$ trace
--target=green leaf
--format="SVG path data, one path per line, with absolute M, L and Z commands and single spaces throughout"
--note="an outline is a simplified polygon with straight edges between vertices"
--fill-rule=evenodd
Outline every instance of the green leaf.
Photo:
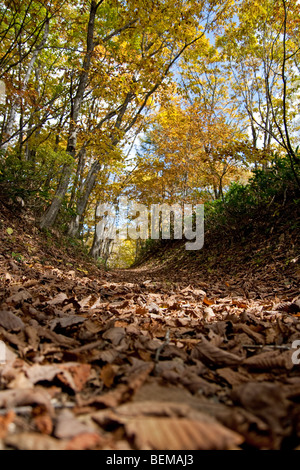
M 12 228 L 7 228 L 7 231 L 8 235 L 12 235 L 14 231 Z

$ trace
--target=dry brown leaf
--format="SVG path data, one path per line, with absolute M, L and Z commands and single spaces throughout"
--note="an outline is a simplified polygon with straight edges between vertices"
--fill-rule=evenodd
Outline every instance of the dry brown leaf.
M 227 427 L 244 436 L 246 445 L 247 444 L 253 448 L 262 449 L 267 449 L 272 447 L 272 437 L 268 433 L 268 425 L 259 417 L 240 407 L 232 407 L 229 409 L 222 410 L 218 417 L 220 422 Z
M 138 349 L 137 351 L 140 357 L 143 361 L 148 362 L 152 361 L 152 354 L 148 351 L 142 349 Z
M 91 364 L 82 364 L 73 362 L 75 363 L 65 363 L 60 365 L 59 367 L 61 371 L 58 375 L 59 380 L 63 383 L 69 387 L 75 392 L 80 392 L 83 388 L 86 383 L 89 379 L 91 371 Z
M 268 424 L 269 433 L 273 439 L 273 448 L 278 448 L 280 445 L 283 438 L 291 432 L 291 426 L 290 415 L 291 403 L 286 398 L 284 391 L 280 385 L 274 383 L 264 382 L 259 383 L 255 382 L 248 382 L 248 383 L 233 388 L 232 395 L 233 400 L 239 404 L 244 408 L 260 418 Z
M 57 418 L 55 427 L 54 432 L 54 437 L 61 439 L 70 439 L 78 435 L 88 433 L 93 433 L 94 429 L 78 420 L 73 414 L 70 410 L 62 410 L 59 414 Z
M 111 364 L 107 364 L 101 368 L 100 377 L 106 387 L 109 388 L 112 386 L 116 373 L 115 369 Z
M 93 360 L 100 360 L 103 362 L 112 363 L 115 361 L 119 354 L 115 349 L 109 349 L 102 351 L 98 352 L 93 356 Z
M 54 329 L 58 327 L 64 329 L 71 326 L 82 323 L 86 320 L 85 318 L 78 315 L 69 315 L 64 317 L 56 319 L 52 322 L 51 323 L 51 329 Z
M 244 366 L 251 370 L 265 370 L 272 371 L 276 369 L 292 370 L 294 366 L 292 359 L 292 355 L 290 351 L 280 351 L 269 351 L 254 355 L 248 358 L 243 361 L 243 366 Z
M 25 372 L 29 380 L 34 384 L 45 381 L 51 382 L 56 376 L 58 374 L 61 372 L 59 365 L 44 365 L 34 364 L 34 365 L 27 368 Z
M 156 450 L 226 450 L 235 448 L 243 442 L 243 437 L 226 428 L 217 422 L 211 423 L 182 418 L 159 418 L 161 417 L 145 418 L 139 419 L 134 419 L 125 424 L 125 430 L 129 438 L 133 438 L 137 448 L 143 450 L 151 449 Z
M 27 338 L 29 344 L 34 351 L 37 351 L 39 346 L 40 340 L 37 329 L 35 327 L 28 325 L 23 329 Z
M 237 300 L 232 299 L 232 305 L 233 305 L 239 308 L 243 308 L 244 309 L 248 307 L 249 306 L 245 303 Z
M 96 299 L 94 296 L 90 295 L 89 295 L 78 302 L 81 308 L 88 307 L 93 304 Z
M 139 364 L 136 369 L 135 367 L 129 376 L 127 380 L 127 382 L 131 390 L 135 392 L 141 387 L 149 375 L 152 371 L 154 367 L 154 363 L 144 362 L 141 363 L 143 364 Z
M 68 348 L 73 347 L 79 346 L 80 344 L 77 340 L 68 337 L 64 335 L 58 334 L 54 332 L 40 326 L 38 328 L 38 334 L 42 337 L 48 339 L 54 343 Z
M 215 318 L 216 315 L 215 314 L 212 308 L 210 307 L 206 307 L 203 312 L 203 315 L 204 319 L 209 321 Z
M 74 362 L 65 363 L 54 365 L 42 365 L 36 364 L 30 367 L 26 370 L 26 374 L 29 380 L 34 384 L 39 382 L 48 381 L 50 382 L 56 377 L 64 384 L 71 388 L 75 392 L 81 391 L 85 384 L 89 378 L 91 370 L 91 366 L 88 364 L 83 364 Z
M 64 293 L 62 292 L 57 295 L 57 296 L 52 299 L 47 301 L 47 304 L 53 306 L 58 305 L 64 303 L 64 301 L 68 299 L 68 296 Z
M 135 312 L 138 315 L 148 315 L 148 313 L 149 313 L 147 308 L 145 307 L 137 306 Z
M 12 282 L 12 277 L 7 271 L 5 274 L 5 280 L 8 284 L 11 280 Z
M 263 335 L 253 330 L 252 328 L 247 325 L 243 323 L 239 323 L 234 325 L 234 332 L 240 332 L 240 331 L 245 333 L 258 344 L 262 345 L 265 343 L 265 339 Z
M 131 395 L 129 389 L 127 385 L 122 384 L 117 386 L 117 388 L 102 395 L 98 395 L 85 400 L 78 398 L 78 404 L 81 406 L 95 405 L 96 406 L 100 405 L 100 407 L 116 407 L 127 398 Z
M 217 372 L 218 376 L 219 376 L 226 380 L 231 386 L 240 385 L 240 384 L 248 382 L 252 380 L 252 377 L 250 376 L 246 373 L 245 372 L 241 373 L 240 371 L 236 371 L 228 367 L 227 368 L 223 368 L 218 370 Z
M 25 432 L 21 433 L 10 435 L 5 438 L 4 441 L 7 446 L 15 448 L 19 450 L 62 450 L 66 444 L 62 441 L 56 439 L 50 436 L 38 433 L 32 432 Z
M 47 409 L 50 414 L 53 414 L 53 408 L 51 404 L 51 400 L 49 395 L 44 389 L 36 387 L 35 389 L 26 389 L 6 390 L 0 391 L 0 408 L 13 408 L 17 406 L 33 405 L 43 405 Z
M 114 346 L 118 346 L 121 341 L 125 336 L 125 328 L 115 327 L 109 329 L 103 333 L 102 337 L 111 341 Z
M 17 305 L 24 301 L 32 299 L 32 295 L 27 290 L 23 290 L 23 289 L 13 295 L 11 297 L 7 298 L 6 303 L 8 304 L 12 304 Z
M 244 359 L 234 354 L 228 352 L 224 350 L 213 345 L 202 336 L 202 340 L 192 351 L 192 359 L 199 359 L 206 364 L 213 365 L 219 367 L 232 366 L 236 366 L 240 364 Z
M 5 310 L 1 310 L 0 313 L 0 325 L 7 330 L 15 331 L 19 331 L 23 329 L 24 329 L 25 326 L 22 320 L 17 316 L 11 312 Z
M 14 411 L 10 410 L 3 416 L 0 416 L 0 439 L 6 438 L 5 437 L 9 429 L 9 425 L 15 420 L 15 415 Z
M 209 299 L 205 296 L 203 300 L 203 302 L 205 305 L 210 306 L 214 304 L 215 303 L 214 300 Z
M 53 422 L 52 418 L 48 412 L 42 407 L 37 406 L 34 410 L 33 413 L 33 417 L 34 423 L 39 432 L 49 435 L 52 433 L 53 429 Z
M 64 450 L 91 450 L 97 447 L 102 447 L 105 442 L 104 438 L 102 437 L 98 434 L 94 432 L 89 432 L 87 433 L 79 434 L 73 438 L 65 445 Z

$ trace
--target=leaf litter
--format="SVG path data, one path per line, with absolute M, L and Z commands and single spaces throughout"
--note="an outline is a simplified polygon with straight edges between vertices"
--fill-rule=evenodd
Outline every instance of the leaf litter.
M 135 269 L 105 273 L 101 271 L 87 275 L 85 268 L 81 272 L 36 264 L 24 267 L 12 267 L 5 258 L 0 263 L 0 272 L 3 282 L 0 292 L 0 339 L 5 345 L 7 353 L 5 363 L 0 364 L 0 444 L 1 449 L 26 449 L 35 450 L 58 449 L 160 449 L 164 450 L 187 449 L 275 449 L 296 448 L 300 443 L 300 390 L 299 365 L 292 363 L 293 341 L 300 339 L 299 296 L 293 291 L 286 296 L 269 295 L 264 285 L 260 296 L 243 295 L 239 285 L 219 279 L 211 283 L 195 276 L 194 283 L 182 273 L 166 278 L 163 271 Z

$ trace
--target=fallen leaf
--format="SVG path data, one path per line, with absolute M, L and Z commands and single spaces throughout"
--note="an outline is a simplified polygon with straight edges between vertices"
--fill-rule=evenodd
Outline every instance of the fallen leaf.
M 104 384 L 107 388 L 110 388 L 114 381 L 114 380 L 116 373 L 114 368 L 111 364 L 107 364 L 101 368 L 100 377 Z
M 209 299 L 205 296 L 203 300 L 203 303 L 208 306 L 210 306 L 214 304 L 214 301 Z
M 79 405 L 82 406 L 94 405 L 96 406 L 100 405 L 100 407 L 115 407 L 118 405 L 131 395 L 129 388 L 127 385 L 122 384 L 117 386 L 117 388 L 102 395 L 98 395 L 90 398 L 86 400 L 79 399 Z
M 48 301 L 47 300 L 47 304 L 52 306 L 57 305 L 64 303 L 64 301 L 68 299 L 67 295 L 66 294 L 62 292 L 52 299 Z
M 68 410 L 62 410 L 59 414 L 57 418 L 55 427 L 54 432 L 54 436 L 60 439 L 70 439 L 78 435 L 88 433 L 94 433 L 94 429 L 85 424 L 81 422 L 73 415 L 72 411 Z
M 259 383 L 255 382 L 249 382 L 236 387 L 232 390 L 232 397 L 234 402 L 238 403 L 244 408 L 260 418 L 268 424 L 269 433 L 273 439 L 273 448 L 278 448 L 281 444 L 283 438 L 290 433 L 292 424 L 290 420 L 290 413 L 291 403 L 286 398 L 283 390 L 279 384 L 264 382 Z
M 9 311 L 4 310 L 0 311 L 0 325 L 7 330 L 15 331 L 19 331 L 23 329 L 25 326 L 22 320 L 17 316 L 11 312 Z
M 139 419 L 134 419 L 125 424 L 125 430 L 129 438 L 133 438 L 137 448 L 143 450 L 223 450 L 234 449 L 244 441 L 243 437 L 232 431 L 217 423 L 181 418 L 162 418 L 158 417 L 148 418 Z
M 243 358 L 215 346 L 208 341 L 202 336 L 202 340 L 192 351 L 192 358 L 202 360 L 206 364 L 210 365 L 212 364 L 217 367 L 232 366 L 236 366 L 240 364 L 243 360 Z
M 51 382 L 56 376 L 58 374 L 61 372 L 59 365 L 43 365 L 35 364 L 26 369 L 26 375 L 30 381 L 34 384 L 46 381 Z
M 32 432 L 24 432 L 7 436 L 4 441 L 7 446 L 15 448 L 19 450 L 62 450 L 66 444 L 62 441 L 56 439 L 50 436 L 38 433 Z
M 111 341 L 114 346 L 118 346 L 121 341 L 125 336 L 125 328 L 115 327 L 107 330 L 102 336 L 103 339 L 106 339 Z
M 13 408 L 19 406 L 29 405 L 33 406 L 38 405 L 43 405 L 48 411 L 52 416 L 53 412 L 53 408 L 51 404 L 51 398 L 47 392 L 44 389 L 35 387 L 35 389 L 24 389 L 8 390 L 4 390 L 0 391 L 0 408 Z
M 61 372 L 57 376 L 60 381 L 69 387 L 75 392 L 80 392 L 88 380 L 90 376 L 91 368 L 91 364 L 70 363 L 66 363 L 59 366 Z
M 203 315 L 205 320 L 209 321 L 212 320 L 216 316 L 212 308 L 211 307 L 207 307 L 204 309 L 204 313 Z
M 25 301 L 30 300 L 32 299 L 32 295 L 26 290 L 20 290 L 20 291 L 11 296 L 12 297 L 7 298 L 6 303 L 8 304 L 12 304 L 17 305 Z
M 138 315 L 147 315 L 149 313 L 147 308 L 145 307 L 137 306 L 135 312 Z
M 53 330 L 58 327 L 64 329 L 68 327 L 73 326 L 77 324 L 83 323 L 86 319 L 78 315 L 69 315 L 64 317 L 56 319 L 51 322 L 51 329 Z
M 90 433 L 86 433 L 80 434 L 76 436 L 69 441 L 64 448 L 64 450 L 90 450 L 103 445 L 105 441 L 100 435 L 94 432 L 88 432 Z
M 280 351 L 269 351 L 260 353 L 248 358 L 243 361 L 243 366 L 247 367 L 247 369 L 254 370 L 267 370 L 272 371 L 275 369 L 291 370 L 295 367 L 292 361 L 292 355 L 290 351 Z
M 48 412 L 44 407 L 37 406 L 33 411 L 33 417 L 34 423 L 36 427 L 42 434 L 46 434 L 49 435 L 52 433 L 53 429 L 53 422 L 52 418 Z
M 9 429 L 10 424 L 15 420 L 15 415 L 14 411 L 10 410 L 3 416 L 0 416 L 0 439 L 6 438 L 5 437 Z
M 41 337 L 46 338 L 53 342 L 54 343 L 68 348 L 73 347 L 79 346 L 80 343 L 76 340 L 72 338 L 66 336 L 47 329 L 40 326 L 37 329 L 38 333 Z

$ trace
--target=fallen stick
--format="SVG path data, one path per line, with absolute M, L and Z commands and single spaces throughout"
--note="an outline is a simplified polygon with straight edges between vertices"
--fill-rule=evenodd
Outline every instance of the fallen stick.
M 164 348 L 164 347 L 168 345 L 170 341 L 170 332 L 168 329 L 165 336 L 165 340 L 163 344 L 156 350 L 155 360 L 156 364 L 159 360 L 159 356 Z

